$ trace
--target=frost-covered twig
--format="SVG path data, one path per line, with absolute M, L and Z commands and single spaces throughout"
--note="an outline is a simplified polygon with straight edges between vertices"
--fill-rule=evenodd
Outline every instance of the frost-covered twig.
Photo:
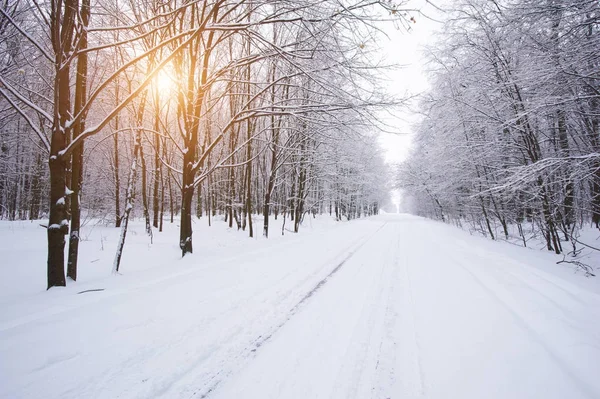
M 593 277 L 596 275 L 593 273 L 594 269 L 592 267 L 578 260 L 567 261 L 565 257 L 564 256 L 562 261 L 558 261 L 557 264 L 565 263 L 572 264 L 576 266 L 584 272 L 586 277 Z

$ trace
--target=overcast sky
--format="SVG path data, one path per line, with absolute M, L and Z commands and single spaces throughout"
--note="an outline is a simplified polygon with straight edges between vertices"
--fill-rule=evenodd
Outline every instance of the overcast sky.
M 384 51 L 389 60 L 405 66 L 399 70 L 392 73 L 390 77 L 394 92 L 402 96 L 416 95 L 427 89 L 426 67 L 423 58 L 423 46 L 434 41 L 434 31 L 440 28 L 440 24 L 417 13 L 411 12 L 417 22 L 411 25 L 411 31 L 391 29 L 387 30 L 389 37 L 382 45 Z M 418 120 L 418 116 L 411 112 L 410 108 L 402 109 L 395 119 L 389 122 L 393 127 L 395 134 L 381 134 L 381 143 L 386 152 L 386 162 L 391 163 L 398 163 L 406 159 L 411 143 L 411 125 Z M 424 0 L 411 0 L 405 7 L 420 9 L 426 15 L 440 19 L 439 12 Z

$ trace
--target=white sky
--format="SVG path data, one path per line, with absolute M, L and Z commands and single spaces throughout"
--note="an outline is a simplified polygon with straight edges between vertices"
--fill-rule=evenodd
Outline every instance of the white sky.
M 411 31 L 391 29 L 385 30 L 390 38 L 381 44 L 384 54 L 388 61 L 405 67 L 390 74 L 389 78 L 392 83 L 391 91 L 404 98 L 417 95 L 427 90 L 428 86 L 425 61 L 423 56 L 424 46 L 435 40 L 435 31 L 441 29 L 441 24 L 425 17 L 417 12 L 411 12 L 410 15 L 414 16 L 416 23 L 411 24 Z M 398 164 L 405 160 L 409 153 L 412 142 L 412 125 L 418 121 L 419 117 L 414 111 L 416 107 L 416 101 L 412 101 L 410 105 L 399 110 L 394 117 L 387 115 L 384 119 L 394 133 L 380 133 L 380 142 L 385 152 L 385 161 L 391 165 Z M 440 20 L 441 12 L 425 0 L 408 0 L 408 4 L 404 8 L 417 9 L 427 16 Z M 388 211 L 403 212 L 408 210 L 409 205 L 403 203 L 403 196 L 400 190 L 391 190 L 391 199 L 395 209 L 388 209 Z M 432 0 L 439 6 L 448 0 Z
M 434 31 L 440 28 L 439 24 L 415 12 L 411 12 L 417 22 L 412 24 L 410 31 L 391 29 L 386 30 L 390 38 L 385 42 L 381 44 L 388 60 L 404 66 L 401 70 L 393 72 L 390 76 L 393 86 L 392 91 L 401 96 L 409 96 L 418 94 L 426 90 L 428 84 L 424 71 L 425 67 L 422 55 L 422 47 L 432 41 Z M 409 153 L 411 142 L 411 125 L 418 120 L 418 116 L 408 108 L 399 111 L 395 117 L 385 121 L 393 127 L 394 134 L 381 134 L 380 141 L 386 152 L 386 162 L 393 164 L 402 162 Z M 420 9 L 425 15 L 432 16 L 440 13 L 424 0 L 410 0 L 404 8 Z

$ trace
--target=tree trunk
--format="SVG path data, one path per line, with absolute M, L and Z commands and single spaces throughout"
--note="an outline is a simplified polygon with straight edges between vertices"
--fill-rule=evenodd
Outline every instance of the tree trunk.
M 154 129 L 155 130 L 154 137 L 154 162 L 153 185 L 153 227 L 159 228 L 159 224 L 158 222 L 160 209 L 159 206 L 159 187 L 161 172 L 161 165 L 159 153 L 160 153 L 160 146 L 161 142 L 160 137 L 157 133 L 159 129 L 160 116 L 158 111 L 159 105 L 159 99 L 158 92 L 156 92 L 155 101 L 157 108 L 155 112 Z
M 301 152 L 299 169 L 300 168 L 298 180 L 298 191 L 296 195 L 296 205 L 294 210 L 295 214 L 294 221 L 294 231 L 296 234 L 299 230 L 299 226 L 302 220 L 303 215 L 304 211 L 305 199 L 305 195 L 307 175 L 306 156 L 305 154 L 307 149 L 306 146 L 306 138 L 302 138 L 300 149 Z
M 51 27 L 51 36 L 55 57 L 54 110 L 53 124 L 51 134 L 49 160 L 50 186 L 49 224 L 47 229 L 48 247 L 47 270 L 47 288 L 66 285 L 64 252 L 65 236 L 68 232 L 68 212 L 66 208 L 67 196 L 71 192 L 66 192 L 68 159 L 60 153 L 65 149 L 70 132 L 66 125 L 71 115 L 70 62 L 62 62 L 68 57 L 72 47 L 72 41 L 75 29 L 75 18 L 79 8 L 76 0 L 64 0 L 64 4 L 52 4 Z
M 146 232 L 150 238 L 151 244 L 153 240 L 152 227 L 150 219 L 149 208 L 148 194 L 147 185 L 147 171 L 144 153 L 143 152 L 143 148 L 139 148 L 139 155 L 141 163 L 142 171 L 142 200 L 143 210 L 145 221 L 145 228 Z
M 78 250 L 80 238 L 81 216 L 81 208 L 80 204 L 82 183 L 83 179 L 83 142 L 74 149 L 72 154 L 71 171 L 71 226 L 69 240 L 69 245 L 67 267 L 67 277 L 71 278 L 73 281 L 77 281 L 78 254 Z M 82 53 L 78 55 L 74 110 L 74 114 L 78 114 L 81 110 L 87 98 L 87 53 Z M 87 27 L 89 22 L 90 12 L 90 0 L 82 0 L 80 17 L 83 27 L 80 42 L 80 48 L 87 48 Z M 73 139 L 77 138 L 83 131 L 85 127 L 85 116 L 83 116 L 72 130 Z
M 169 191 L 169 195 L 170 215 L 170 223 L 173 224 L 174 222 L 174 199 L 172 185 L 170 173 L 167 177 Z
M 68 222 L 66 218 L 65 202 L 66 172 L 66 166 L 63 160 L 58 158 L 58 152 L 57 148 L 63 147 L 64 141 L 57 139 L 52 140 L 55 150 L 51 152 L 49 164 L 50 174 L 50 203 L 49 222 L 47 234 L 48 242 L 47 281 L 47 288 L 66 285 L 64 265 L 64 256 L 65 236 L 68 232 Z M 56 132 L 53 136 L 64 135 L 61 133 Z
M 165 197 L 165 193 L 164 174 L 161 168 L 160 176 L 161 182 L 161 189 L 160 206 L 159 227 L 158 225 L 159 231 L 160 232 L 164 231 L 163 230 L 164 211 Z
M 487 229 L 489 233 L 492 240 L 496 240 L 492 229 L 491 226 L 487 211 L 484 204 L 483 197 L 480 196 L 480 202 L 483 215 L 486 223 Z
M 203 210 L 202 201 L 203 200 L 202 195 L 202 187 L 200 184 L 197 188 L 196 205 L 196 216 L 199 220 L 201 218 L 203 214 Z
M 135 184 L 137 172 L 137 159 L 140 152 L 141 142 L 141 130 L 137 129 L 135 136 L 134 145 L 132 157 L 132 161 L 129 173 L 126 191 L 126 197 L 125 210 L 121 226 L 121 231 L 113 264 L 113 273 L 118 273 L 120 269 L 120 263 L 122 255 L 127 232 L 130 215 L 134 205 L 135 193 Z
M 195 175 L 192 167 L 196 159 L 195 155 L 196 151 L 196 146 L 191 144 L 194 140 L 192 138 L 191 142 L 186 146 L 186 151 L 184 154 L 183 161 L 184 169 L 183 167 L 182 190 L 182 197 L 180 215 L 180 240 L 179 245 L 182 252 L 182 257 L 189 253 L 193 253 L 192 240 L 192 233 L 193 233 L 191 216 L 192 214 L 192 203 L 194 191 L 194 179 Z
M 32 181 L 32 192 L 30 208 L 29 215 L 30 220 L 38 219 L 40 215 L 41 194 L 41 181 L 43 170 L 42 157 L 40 153 L 36 153 L 36 158 L 35 169 Z M 0 186 L 0 192 L 3 190 Z
M 226 218 L 228 221 L 228 227 L 232 229 L 233 223 L 233 203 L 235 196 L 235 183 L 234 179 L 235 179 L 233 168 L 228 169 L 227 193 Z M 231 153 L 234 151 L 233 144 L 231 144 L 230 149 Z M 231 134 L 232 138 L 231 143 L 233 143 L 233 138 L 234 134 Z
M 120 122 L 118 114 L 115 118 L 115 132 L 113 135 L 114 159 L 114 167 L 115 199 L 115 227 L 117 228 L 121 227 L 121 219 L 122 217 L 120 207 L 120 182 L 119 159 L 119 144 L 118 137 L 117 133 L 120 127 Z M 120 85 L 116 84 L 115 91 L 115 101 L 117 105 L 119 102 L 119 86 Z
M 252 178 L 252 153 L 251 138 L 253 133 L 253 129 L 254 125 L 248 120 L 247 127 L 247 155 L 246 176 L 247 180 L 246 184 L 247 188 L 245 206 L 246 212 L 248 219 L 249 237 L 253 237 L 252 210 Z

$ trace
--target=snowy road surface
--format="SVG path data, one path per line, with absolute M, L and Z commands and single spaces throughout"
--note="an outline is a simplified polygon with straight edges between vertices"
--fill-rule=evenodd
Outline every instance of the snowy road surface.
M 71 289 L 0 302 L 0 398 L 378 398 L 600 398 L 600 295 L 539 267 L 539 252 L 473 237 L 452 227 L 406 215 L 386 215 L 350 223 L 258 250 L 227 254 L 205 264 L 201 253 L 193 256 L 194 265 L 139 276 L 131 285 L 104 285 L 105 290 L 78 295 Z

